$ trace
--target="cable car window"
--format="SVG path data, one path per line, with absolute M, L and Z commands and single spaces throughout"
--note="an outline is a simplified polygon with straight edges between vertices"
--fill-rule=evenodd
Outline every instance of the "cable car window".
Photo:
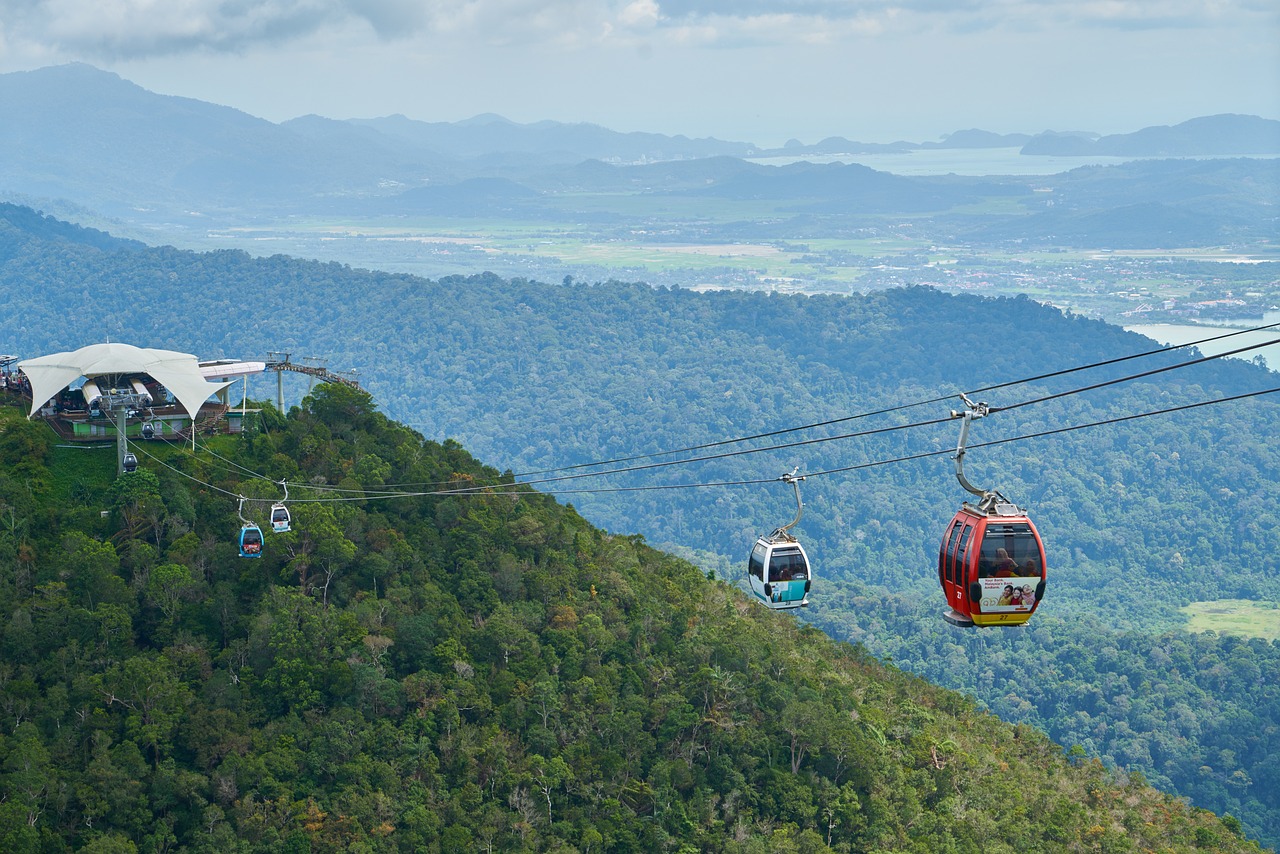
M 981 546 L 980 561 L 980 575 L 998 577 L 1037 577 L 1041 575 L 1040 551 L 1038 540 L 1027 523 L 990 523 L 987 527 Z
M 966 524 L 960 537 L 956 549 L 954 559 L 954 564 L 957 577 L 958 575 L 962 581 L 965 574 L 966 556 L 966 549 L 974 526 L 971 524 Z
M 798 549 L 776 549 L 770 559 L 769 572 L 769 581 L 803 580 L 807 578 L 807 565 L 805 560 Z
M 766 550 L 764 546 L 756 545 L 752 551 L 749 560 L 749 571 L 750 575 L 763 581 L 764 579 L 764 555 Z
M 955 563 L 953 559 L 956 549 L 957 540 L 964 524 L 958 519 L 953 525 L 945 550 L 943 557 L 944 563 L 944 576 L 947 581 L 952 583 L 956 583 Z

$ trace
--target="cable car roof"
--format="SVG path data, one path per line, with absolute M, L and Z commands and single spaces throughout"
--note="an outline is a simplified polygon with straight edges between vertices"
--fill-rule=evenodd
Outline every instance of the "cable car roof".
M 147 374 L 163 385 L 194 418 L 206 399 L 225 388 L 228 383 L 209 383 L 201 373 L 196 356 L 173 351 L 138 347 L 120 343 L 92 344 L 79 349 L 20 361 L 17 367 L 30 379 L 32 390 L 32 408 L 28 417 L 33 416 L 45 403 L 78 378 L 136 373 Z

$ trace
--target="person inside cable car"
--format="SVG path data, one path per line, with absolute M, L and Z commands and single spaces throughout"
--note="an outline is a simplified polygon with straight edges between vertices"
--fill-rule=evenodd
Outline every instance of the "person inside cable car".
M 797 580 L 805 580 L 807 576 L 805 562 L 798 553 L 789 552 L 775 553 L 770 562 L 769 573 L 769 582 L 775 582 Z
M 1018 575 L 1018 565 L 1009 555 L 1006 549 L 998 547 L 996 555 L 995 570 L 993 574 L 996 577 L 1012 577 Z

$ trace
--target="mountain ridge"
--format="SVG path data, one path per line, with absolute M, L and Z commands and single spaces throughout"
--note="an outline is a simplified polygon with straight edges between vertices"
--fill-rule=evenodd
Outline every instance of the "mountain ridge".
M 375 489 L 381 481 L 511 482 L 452 443 L 435 444 L 379 414 L 363 391 L 321 384 L 286 417 L 268 407 L 240 437 L 206 438 L 203 451 L 152 445 L 133 474 L 116 475 L 114 456 L 55 448 L 53 434 L 12 407 L 0 407 L 0 493 L 16 524 L 0 531 L 0 554 L 19 556 L 27 574 L 0 573 L 13 618 L 0 627 L 8 677 L 0 687 L 0 699 L 21 705 L 19 720 L 0 735 L 8 759 L 0 772 L 0 841 L 9 852 L 174 847 L 241 852 L 292 850 L 463 850 L 481 843 L 506 850 L 586 849 L 635 852 L 690 847 L 736 854 L 782 845 L 817 853 L 947 846 L 1071 850 L 1098 844 L 1256 852 L 1233 818 L 1218 818 L 1063 751 L 1041 734 L 977 712 L 966 698 L 933 687 L 756 605 L 682 561 L 648 548 L 637 538 L 605 534 L 550 498 L 519 488 L 504 496 L 421 496 L 405 502 L 295 502 L 291 531 L 273 535 L 247 570 L 228 533 L 273 500 L 270 476 L 303 488 Z M 218 460 L 235 459 L 239 474 L 228 476 Z M 27 477 L 26 496 L 7 473 Z
M 959 149 L 1011 144 L 1016 137 L 976 130 L 958 131 L 940 142 L 873 145 L 832 138 L 810 147 L 794 142 L 771 152 L 753 144 L 639 132 L 621 133 L 588 123 L 570 124 L 545 121 L 521 125 L 496 116 L 479 116 L 463 122 L 421 122 L 399 115 L 378 119 L 340 120 L 311 115 L 276 124 L 227 107 L 175 96 L 156 95 L 116 75 L 83 63 L 0 75 L 0 107 L 9 119 L 0 131 L 0 186 L 12 194 L 66 200 L 127 220 L 189 223 L 340 209 L 347 200 L 366 211 L 372 200 L 384 199 L 387 213 L 395 215 L 396 192 L 480 178 L 504 178 L 533 186 L 543 176 L 593 159 L 615 165 L 712 164 L 716 159 L 918 150 L 952 147 Z M 1218 116 L 1098 141 L 1071 135 L 1071 145 L 1129 151 L 1232 153 L 1232 140 L 1271 140 L 1279 123 L 1249 117 Z M 1043 134 L 1026 142 L 1030 152 L 1049 144 Z M 1245 120 L 1256 131 L 1241 132 Z

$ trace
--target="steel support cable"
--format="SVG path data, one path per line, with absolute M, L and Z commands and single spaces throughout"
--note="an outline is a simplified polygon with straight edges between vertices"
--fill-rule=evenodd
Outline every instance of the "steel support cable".
M 246 497 L 237 492 L 229 490 L 210 483 L 181 470 L 149 452 L 138 448 L 141 452 L 151 460 L 183 477 L 211 490 L 249 502 L 273 504 L 279 502 L 277 498 L 266 498 Z M 335 503 L 343 501 L 357 501 L 381 498 L 391 498 L 424 496 L 450 493 L 426 492 L 406 492 L 387 491 L 383 492 L 367 492 L 347 498 L 290 498 L 288 503 Z M 266 482 L 279 485 L 278 481 L 261 478 Z M 343 490 L 349 492 L 354 492 L 354 490 Z
M 199 443 L 197 449 L 206 453 L 228 465 L 231 469 L 235 469 L 254 478 L 265 480 L 270 480 L 269 478 L 235 461 L 220 455 L 205 443 Z M 275 480 L 270 482 L 277 483 Z M 192 455 L 194 458 L 194 451 Z
M 898 431 L 915 427 L 930 426 L 950 421 L 950 417 L 926 421 L 856 432 L 829 437 L 822 437 L 795 442 L 741 450 L 680 460 L 669 461 L 596 472 L 581 473 L 537 480 L 513 483 L 512 486 L 530 486 L 574 480 L 582 478 L 619 474 L 697 462 L 702 462 L 767 451 L 782 450 L 814 444 Z M 995 412 L 1047 401 L 1156 374 L 1217 359 L 1280 342 L 1280 338 L 1265 343 L 1240 348 L 1219 354 L 1164 367 L 1150 371 L 1043 397 L 1001 407 L 992 407 L 990 411 Z M 350 498 L 338 499 L 290 499 L 294 502 L 315 502 L 357 500 L 365 500 L 382 497 L 387 498 L 410 497 L 422 495 L 463 495 L 471 493 L 482 494 L 506 494 L 492 492 L 498 485 L 478 485 L 463 489 L 416 491 L 408 491 L 404 492 L 385 489 L 378 491 L 362 491 Z M 1138 357 L 1143 353 L 1111 360 L 1112 363 Z M 255 476 L 273 484 L 279 483 L 256 473 Z M 318 488 L 314 485 L 298 483 L 297 486 L 304 488 Z M 183 472 L 179 473 L 199 483 L 204 482 Z M 574 491 L 558 489 L 554 492 L 569 494 Z M 908 404 L 896 409 L 908 408 L 919 404 Z M 267 502 L 273 499 L 248 499 L 250 500 Z M 1085 368 L 1079 368 L 1057 373 L 1066 373 Z M 253 473 L 250 469 L 234 464 L 246 471 Z M 802 428 L 795 428 L 791 430 L 777 432 L 793 432 Z M 218 457 L 216 453 L 206 447 L 208 452 Z M 1152 352 L 1168 352 L 1166 348 Z M 211 488 L 226 492 L 215 486 L 209 485 Z M 616 491 L 616 487 L 601 491 Z M 947 400 L 951 397 L 942 397 L 937 400 Z M 907 457 L 902 460 L 914 459 L 919 457 Z M 1100 366 L 1105 363 L 1099 363 L 1090 367 Z M 923 456 L 931 456 L 936 454 L 930 453 Z M 1230 337 L 1229 334 L 1217 337 Z M 1011 382 L 1003 385 L 1018 384 Z M 148 454 L 152 459 L 156 459 L 153 455 Z M 1026 382 L 1031 380 L 1024 380 L 1016 382 Z M 982 447 L 982 445 L 974 445 L 973 447 Z M 332 488 L 328 491 L 338 491 Z M 848 420 L 858 416 L 851 416 Z
M 1075 389 L 1000 407 L 990 407 L 988 412 L 993 413 L 1019 408 L 1025 406 L 1048 401 L 1129 381 L 1139 379 L 1217 359 L 1223 358 L 1243 352 L 1280 343 L 1280 337 L 1264 343 L 1240 348 L 1211 356 L 1154 369 L 1144 372 Z
M 512 485 L 529 486 L 617 474 L 621 474 L 686 464 L 709 461 L 770 451 L 784 450 L 816 444 L 894 432 L 919 427 L 949 423 L 952 419 L 948 417 L 825 437 L 821 437 L 756 448 L 751 448 L 679 460 L 673 460 L 594 472 L 586 472 L 528 481 L 519 481 Z M 478 491 L 493 488 L 489 486 L 476 486 L 469 489 Z M 447 494 L 463 494 L 468 490 L 455 490 Z
M 1158 415 L 1168 414 L 1280 392 L 1280 386 L 1268 389 L 1221 398 L 1208 400 L 1149 412 L 1119 417 L 1078 425 L 1056 428 L 1031 434 L 970 444 L 968 450 L 999 445 L 1125 422 Z M 955 453 L 954 447 L 923 453 L 892 459 L 809 473 L 805 477 L 817 477 L 894 463 L 910 461 L 936 456 Z
M 700 450 L 828 426 L 862 418 L 891 413 L 920 406 L 953 400 L 956 395 L 952 394 L 815 423 L 765 432 L 742 437 L 719 440 L 681 448 L 560 467 L 517 473 L 518 478 L 627 462 Z M 1093 363 L 1054 371 L 1030 377 L 1006 381 L 964 392 L 970 396 L 1012 386 L 1045 380 L 1085 370 L 1107 366 L 1241 335 L 1280 327 L 1280 322 L 1213 336 L 1184 344 L 1168 346 Z M 1269 345 L 1262 344 L 1233 351 L 1232 354 Z
M 255 479 L 259 479 L 277 486 L 287 483 L 289 487 L 325 492 L 357 493 L 365 495 L 375 492 L 386 492 L 390 494 L 402 494 L 395 491 L 394 486 L 371 490 L 365 489 L 358 490 L 327 485 L 301 482 L 273 480 L 265 475 L 219 454 L 205 443 L 199 443 L 198 449 L 227 464 L 228 470 L 235 469 Z M 457 482 L 451 480 L 424 484 L 412 484 L 410 485 L 448 486 Z M 180 448 L 194 459 L 199 459 L 193 452 L 187 451 L 184 442 Z M 253 501 L 265 501 L 269 499 L 246 499 Z M 289 499 L 291 503 L 301 499 Z
M 912 423 L 792 442 L 726 452 L 678 460 L 673 460 L 592 472 L 583 472 L 533 480 L 519 481 L 518 485 L 541 485 L 585 478 L 627 473 L 684 464 L 703 462 L 768 451 L 784 450 L 808 445 L 868 436 L 943 423 L 952 420 L 948 417 Z M 992 413 L 1056 399 L 1181 368 L 1187 367 L 1280 342 L 1279 338 L 1271 341 L 1148 371 L 1002 407 L 992 407 L 988 410 Z M 478 491 L 490 488 L 486 486 L 478 486 L 469 488 Z M 451 494 L 461 494 L 468 490 L 458 490 Z
M 1048 430 L 1035 433 L 971 444 L 968 449 L 990 447 L 1126 422 L 1143 418 L 1174 413 L 1277 393 L 1280 387 L 1267 389 L 1152 411 Z M 487 487 L 470 487 L 465 490 L 440 490 L 415 492 L 384 493 L 379 495 L 342 498 L 299 499 L 303 503 L 321 503 L 423 497 L 473 496 L 546 495 L 530 488 L 515 490 L 494 485 Z M 777 482 L 777 477 L 759 479 L 683 484 L 670 484 L 624 487 L 603 487 L 557 490 L 555 494 L 593 494 L 756 485 Z M 893 464 L 913 461 L 954 453 L 954 448 L 949 448 L 807 473 L 806 478 L 819 477 Z M 236 498 L 243 497 L 238 494 L 204 482 L 145 452 L 147 456 L 179 474 L 202 485 Z M 266 502 L 272 499 L 245 499 Z M 521 482 L 509 486 L 528 486 Z
M 683 448 L 547 469 L 516 473 L 513 477 L 525 477 L 642 460 L 717 447 L 829 426 L 863 418 L 892 413 L 920 406 L 954 400 L 956 393 L 790 428 L 785 428 L 747 436 L 713 441 Z M 1184 344 L 1164 347 L 1084 365 L 1067 368 L 1030 377 L 1006 381 L 975 389 L 964 394 L 976 395 L 999 389 L 1043 380 L 1199 345 L 1236 336 L 1280 327 L 1280 322 L 1209 337 Z M 1128 377 L 1078 389 L 1084 391 L 1232 355 L 1280 342 L 1276 340 L 1266 342 Z M 806 444 L 799 442 L 724 454 L 698 457 L 654 465 L 670 465 L 711 460 L 738 454 L 780 449 Z M 541 484 L 559 480 L 643 470 L 651 465 L 522 482 L 532 484 Z M 391 493 L 398 487 L 432 487 L 449 485 L 452 481 L 385 484 L 381 490 Z M 338 487 L 290 482 L 289 486 L 316 490 L 339 492 L 350 491 Z M 997 408 L 991 408 L 991 412 L 1015 408 L 1076 393 L 1072 391 L 1053 396 Z M 822 439 L 806 440 L 812 442 L 857 437 L 883 431 L 866 431 Z M 887 429 L 904 429 L 911 426 L 928 426 L 938 422 L 926 421 Z M 240 467 L 260 478 L 278 484 L 265 476 Z M 210 453 L 219 456 L 206 446 L 200 446 Z M 414 492 L 393 494 L 418 494 Z
M 243 498 L 240 494 L 209 483 L 198 478 L 172 465 L 156 456 L 150 452 L 139 447 L 138 450 L 150 459 L 164 467 L 200 485 L 221 493 L 237 498 Z M 257 500 L 255 499 L 245 499 L 248 500 Z
M 1209 400 L 1153 411 L 1053 429 L 1030 434 L 970 444 L 967 449 L 990 447 L 1124 422 L 1149 417 L 1168 414 L 1280 392 L 1280 386 L 1269 389 Z M 754 480 L 624 487 L 608 487 L 556 490 L 555 495 L 625 492 L 673 489 L 703 488 L 774 483 L 780 480 L 776 477 Z M 944 449 L 848 466 L 806 473 L 805 478 L 811 478 L 952 454 L 956 451 L 949 447 Z M 443 492 L 423 493 L 432 495 L 528 495 L 528 491 L 503 491 L 491 486 L 486 492 Z

